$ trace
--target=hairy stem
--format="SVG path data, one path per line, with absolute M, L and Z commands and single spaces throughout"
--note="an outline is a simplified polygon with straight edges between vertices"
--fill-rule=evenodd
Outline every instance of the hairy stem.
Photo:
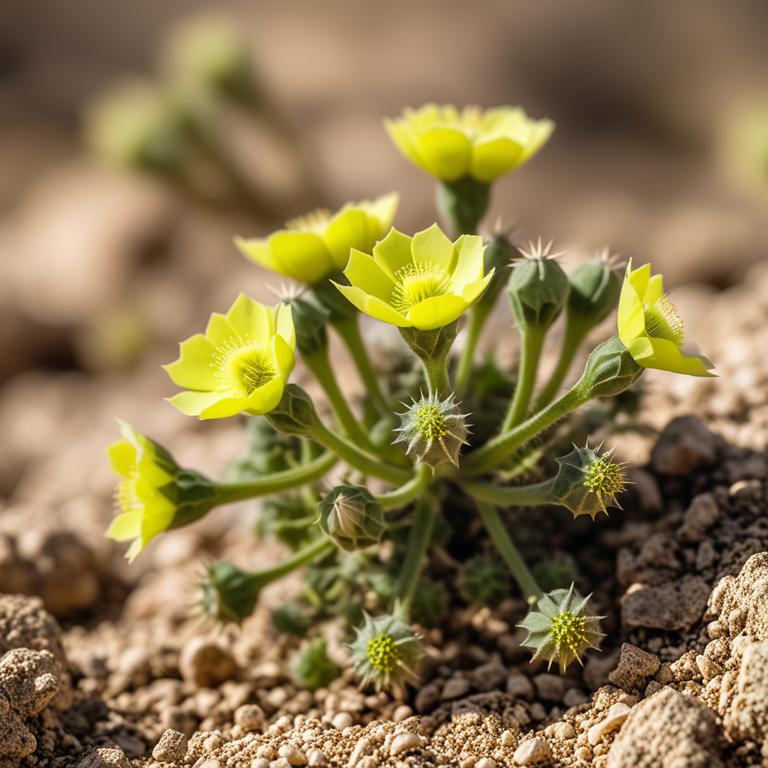
M 462 397 L 466 392 L 472 370 L 476 349 L 486 321 L 490 313 L 491 307 L 481 303 L 474 306 L 470 312 L 465 345 L 459 358 L 455 376 L 455 390 L 457 397 Z
M 411 531 L 405 559 L 396 588 L 397 603 L 396 612 L 405 622 L 409 621 L 411 608 L 422 565 L 431 537 L 436 515 L 435 507 L 436 503 L 433 499 L 423 498 L 417 506 Z
M 509 406 L 502 428 L 502 432 L 508 431 L 523 421 L 528 411 L 532 394 L 535 386 L 536 377 L 543 344 L 547 329 L 537 325 L 532 325 L 521 330 L 521 350 L 517 382 L 514 394 Z
M 428 486 L 432 478 L 432 471 L 425 465 L 420 465 L 414 476 L 400 487 L 392 491 L 375 496 L 382 509 L 386 511 L 399 509 L 420 497 Z
M 257 578 L 262 586 L 284 576 L 330 552 L 336 547 L 329 538 L 323 536 L 297 552 L 289 558 L 275 566 L 261 571 L 253 572 L 253 576 Z
M 548 405 L 558 393 L 569 371 L 576 354 L 580 347 L 590 328 L 588 324 L 577 321 L 570 315 L 567 320 L 562 346 L 558 362 L 548 382 L 539 395 L 536 402 L 536 410 L 540 409 Z
M 461 482 L 461 487 L 477 501 L 502 507 L 521 506 L 538 506 L 557 502 L 552 492 L 553 479 L 539 483 L 521 486 L 514 486 L 502 487 L 491 483 L 467 481 Z
M 489 504 L 479 502 L 478 509 L 484 524 L 497 550 L 508 566 L 528 602 L 532 603 L 539 599 L 543 593 L 530 570 L 519 552 L 496 509 Z

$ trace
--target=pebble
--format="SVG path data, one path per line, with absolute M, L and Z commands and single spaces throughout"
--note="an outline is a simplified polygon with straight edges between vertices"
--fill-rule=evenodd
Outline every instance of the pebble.
M 379 762 L 377 758 L 373 755 L 369 755 L 364 757 L 360 761 L 356 763 L 355 768 L 378 768 Z
M 545 673 L 534 676 L 533 683 L 540 698 L 549 702 L 557 702 L 561 701 L 565 692 L 565 682 L 562 677 L 552 674 Z
M 181 650 L 179 657 L 179 669 L 183 680 L 197 688 L 212 688 L 232 678 L 237 674 L 238 668 L 234 659 L 227 649 L 217 642 L 204 637 L 195 637 L 185 643 Z
M 326 755 L 321 750 L 313 749 L 308 752 L 307 757 L 307 764 L 312 768 L 320 768 L 327 765 Z
M 307 759 L 305 755 L 295 744 L 289 743 L 281 745 L 278 751 L 278 756 L 285 759 L 292 766 L 302 766 L 307 764 Z
M 459 677 L 453 677 L 448 680 L 443 688 L 441 695 L 441 700 L 451 700 L 459 698 L 463 696 L 469 691 L 470 685 L 469 681 L 465 678 Z
M 431 711 L 437 704 L 440 698 L 440 688 L 433 683 L 429 683 L 420 689 L 415 698 L 414 705 L 417 712 L 424 713 Z
M 402 704 L 395 709 L 393 713 L 392 718 L 395 723 L 399 723 L 413 716 L 413 711 L 409 705 Z
M 660 664 L 658 657 L 639 648 L 629 643 L 624 643 L 621 648 L 618 664 L 616 669 L 609 674 L 608 679 L 614 685 L 626 691 L 631 690 L 647 678 L 655 675 L 659 668 Z
M 241 727 L 245 731 L 262 731 L 266 724 L 266 719 L 263 710 L 257 704 L 246 704 L 237 708 L 234 714 L 235 723 Z
M 390 755 L 394 757 L 404 752 L 418 748 L 421 744 L 421 739 L 417 734 L 407 731 L 403 731 L 395 735 L 389 749 Z
M 511 695 L 517 698 L 525 698 L 529 699 L 533 697 L 534 691 L 533 685 L 528 677 L 522 674 L 512 674 L 507 679 L 507 692 Z
M 507 729 L 508 730 L 503 731 L 500 737 L 500 741 L 503 747 L 510 747 L 514 745 L 517 739 L 515 735 L 512 731 Z
M 654 469 L 660 474 L 670 476 L 678 476 L 687 474 L 700 467 L 712 464 L 717 456 L 717 437 L 695 416 L 683 416 L 674 419 L 668 424 L 652 449 L 651 460 Z
M 552 725 L 552 733 L 556 739 L 567 740 L 574 738 L 576 735 L 576 731 L 570 723 L 566 722 L 558 722 Z
M 338 730 L 342 730 L 353 725 L 354 721 L 352 715 L 347 712 L 340 712 L 334 715 L 331 722 L 334 728 Z
M 563 697 L 563 702 L 568 708 L 580 705 L 589 700 L 587 696 L 580 688 L 572 687 L 567 689 Z
M 152 752 L 153 758 L 159 762 L 178 762 L 183 760 L 186 755 L 188 739 L 186 735 L 178 731 L 168 729 L 162 735 Z
M 551 760 L 551 749 L 545 737 L 538 736 L 521 743 L 515 751 L 513 757 L 515 764 L 524 766 L 533 765 Z
M 129 760 L 121 749 L 116 747 L 101 747 L 90 752 L 77 764 L 77 768 L 130 768 Z
M 491 758 L 482 758 L 474 763 L 474 768 L 497 768 L 497 762 Z
M 250 768 L 269 768 L 271 762 L 267 759 L 262 757 L 256 759 L 251 762 Z
M 630 711 L 630 707 L 624 703 L 618 702 L 610 707 L 605 718 L 588 729 L 587 739 L 590 745 L 595 746 L 608 734 L 617 729 L 624 723 L 628 716 Z

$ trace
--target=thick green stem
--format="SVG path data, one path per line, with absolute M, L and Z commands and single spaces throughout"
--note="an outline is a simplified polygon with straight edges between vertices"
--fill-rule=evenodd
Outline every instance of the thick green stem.
M 258 572 L 253 572 L 253 576 L 257 579 L 262 586 L 271 582 L 317 559 L 321 556 L 335 549 L 335 545 L 328 537 L 323 536 L 278 565 Z
M 224 483 L 216 485 L 216 504 L 221 505 L 277 493 L 309 483 L 325 475 L 339 458 L 331 453 L 325 453 L 312 461 L 292 469 L 270 474 L 252 481 L 239 483 Z
M 423 560 L 429 545 L 436 516 L 435 506 L 436 502 L 429 498 L 423 498 L 416 509 L 405 558 L 396 587 L 397 604 L 395 609 L 398 616 L 405 621 L 409 621 L 411 607 L 422 567 Z
M 386 511 L 399 509 L 420 497 L 428 486 L 433 476 L 430 468 L 425 465 L 420 465 L 412 479 L 405 483 L 400 487 L 392 491 L 375 496 L 382 509 Z
M 499 553 L 508 566 L 528 602 L 532 603 L 536 601 L 542 596 L 543 592 L 519 552 L 496 509 L 491 505 L 480 502 L 478 507 L 483 523 Z
M 588 401 L 589 393 L 577 383 L 572 389 L 552 404 L 509 431 L 498 435 L 476 451 L 468 455 L 463 462 L 461 474 L 467 477 L 490 471 L 524 444 L 568 414 Z
M 457 397 L 461 397 L 465 394 L 472 370 L 476 349 L 486 321 L 490 313 L 491 307 L 481 303 L 473 307 L 470 313 L 465 344 L 458 362 L 455 375 L 455 389 Z
M 514 394 L 509 406 L 502 428 L 502 432 L 506 432 L 524 420 L 529 408 L 531 398 L 535 385 L 536 377 L 543 344 L 547 329 L 539 325 L 533 324 L 521 329 L 521 349 L 517 383 Z
M 370 452 L 376 452 L 376 448 L 360 424 L 349 406 L 343 393 L 339 387 L 329 361 L 327 347 L 321 347 L 311 354 L 305 354 L 301 357 L 315 376 L 325 392 L 335 415 L 347 436 Z
M 422 362 L 424 369 L 430 396 L 439 396 L 446 399 L 451 393 L 447 365 L 449 353 L 458 331 L 458 319 L 448 325 L 439 328 L 428 330 L 422 330 L 412 327 L 400 328 L 401 335 L 411 349 Z
M 576 320 L 573 316 L 569 315 L 567 321 L 561 350 L 558 362 L 548 382 L 539 395 L 535 405 L 536 411 L 548 405 L 558 393 L 569 371 L 576 354 L 590 329 L 591 325 Z
M 309 436 L 334 453 L 349 465 L 359 470 L 365 474 L 381 478 L 397 485 L 407 482 L 411 479 L 411 474 L 408 470 L 395 467 L 363 451 L 357 447 L 318 422 L 310 428 Z
M 354 316 L 334 321 L 333 324 L 348 350 L 359 373 L 367 394 L 377 411 L 382 415 L 391 415 L 391 408 L 381 388 L 378 375 L 373 366 L 364 344 L 360 330 L 358 316 Z
M 462 488 L 478 501 L 500 507 L 523 506 L 538 506 L 547 504 L 558 503 L 552 492 L 553 481 L 551 479 L 540 483 L 528 485 L 502 487 L 491 483 L 467 481 L 461 482 Z
M 422 359 L 422 361 L 428 388 L 428 394 L 432 397 L 446 397 L 450 392 L 450 383 L 448 374 L 447 359 L 447 354 L 437 358 Z

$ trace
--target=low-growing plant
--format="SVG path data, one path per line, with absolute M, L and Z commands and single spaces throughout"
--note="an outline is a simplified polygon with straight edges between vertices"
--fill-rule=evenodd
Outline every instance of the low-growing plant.
M 218 505 L 272 496 L 260 519 L 259 534 L 277 536 L 294 554 L 267 570 L 249 571 L 225 561 L 210 565 L 202 589 L 202 610 L 220 621 L 242 622 L 254 609 L 263 586 L 305 565 L 305 588 L 292 604 L 274 613 L 275 626 L 293 634 L 311 635 L 297 662 L 297 677 L 311 687 L 324 686 L 337 671 L 316 631 L 319 620 L 341 616 L 350 623 L 351 664 L 364 685 L 395 688 L 415 679 L 425 651 L 413 621 L 440 622 L 450 600 L 497 606 L 516 584 L 531 608 L 522 625 L 535 656 L 564 667 L 601 641 L 600 621 L 570 580 L 545 593 L 515 544 L 506 517 L 509 509 L 561 505 L 575 516 L 595 517 L 617 503 L 627 479 L 611 450 L 580 443 L 555 460 L 554 447 L 571 435 L 569 415 L 598 398 L 614 398 L 632 387 L 647 367 L 696 376 L 713 376 L 708 359 L 683 350 L 683 323 L 651 266 L 627 267 L 623 279 L 607 251 L 567 275 L 549 243 L 520 248 L 503 232 L 486 238 L 476 233 L 488 207 L 493 182 L 529 159 L 545 144 L 554 127 L 549 120 L 531 120 L 520 108 L 466 109 L 428 105 L 385 124 L 402 154 L 437 179 L 439 213 L 455 240 L 436 224 L 409 236 L 392 227 L 398 201 L 396 193 L 344 206 L 335 212 L 316 211 L 263 238 L 236 238 L 237 247 L 258 265 L 305 284 L 304 292 L 270 307 L 241 294 L 225 314 L 212 314 L 205 331 L 181 342 L 179 358 L 165 369 L 181 390 L 169 402 L 185 414 L 205 420 L 246 416 L 252 424 L 247 455 L 237 464 L 231 482 L 219 482 L 178 465 L 165 449 L 126 425 L 108 453 L 120 478 L 119 511 L 107 535 L 131 543 L 127 555 L 133 560 L 157 534 L 193 523 Z M 479 362 L 476 347 L 490 314 L 505 289 L 515 323 L 505 333 L 518 337 L 520 353 L 515 372 L 505 371 L 495 357 Z M 363 314 L 398 330 L 420 372 L 395 354 L 384 371 L 375 366 L 359 326 Z M 360 402 L 350 401 L 328 351 L 331 331 L 344 343 L 365 390 Z M 589 334 L 617 308 L 616 333 L 593 349 L 574 384 L 563 386 Z M 558 361 L 547 378 L 539 377 L 541 354 L 554 322 L 564 318 Z M 330 415 L 292 378 L 298 356 L 325 392 Z M 568 578 L 569 566 L 552 552 L 539 570 L 550 582 Z M 457 358 L 452 355 L 463 316 L 468 320 Z

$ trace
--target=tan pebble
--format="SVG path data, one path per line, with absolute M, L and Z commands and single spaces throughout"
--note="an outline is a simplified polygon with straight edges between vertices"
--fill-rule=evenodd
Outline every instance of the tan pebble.
M 312 768 L 320 768 L 326 765 L 327 763 L 326 757 L 323 751 L 316 749 L 308 751 L 307 758 L 307 763 Z
M 399 723 L 413 716 L 413 711 L 410 706 L 406 705 L 399 705 L 394 711 L 392 718 L 395 723 Z
M 263 758 L 268 761 L 274 759 L 276 756 L 275 747 L 270 743 L 266 743 L 259 746 L 256 751 L 256 756 L 259 758 Z
M 179 669 L 184 680 L 197 688 L 212 687 L 232 678 L 237 674 L 238 668 L 234 659 L 227 649 L 217 642 L 204 637 L 195 637 L 185 643 L 181 650 L 179 657 Z
M 222 763 L 218 759 L 212 758 L 214 759 L 208 759 L 201 763 L 196 768 L 223 768 Z
M 422 687 L 416 695 L 414 703 L 416 711 L 420 713 L 426 713 L 433 709 L 439 701 L 440 695 L 440 688 L 433 683 L 431 683 Z
M 514 733 L 510 730 L 506 730 L 501 733 L 500 740 L 502 746 L 507 747 L 513 747 L 517 739 Z
M 278 755 L 280 757 L 286 759 L 291 766 L 302 766 L 307 764 L 307 759 L 305 755 L 295 744 L 288 743 L 283 745 L 279 748 Z
M 459 677 L 453 677 L 448 680 L 443 688 L 441 695 L 441 700 L 451 700 L 459 698 L 463 696 L 469 691 L 470 685 L 469 681 L 467 679 Z
M 696 656 L 695 662 L 701 674 L 705 681 L 709 680 L 722 673 L 722 670 L 718 664 L 708 657 L 702 654 Z
M 269 768 L 270 762 L 268 759 L 261 757 L 252 761 L 249 768 Z
M 532 698 L 534 693 L 534 688 L 532 683 L 527 676 L 518 673 L 509 676 L 506 683 L 507 693 L 515 697 L 522 698 Z
M 538 736 L 521 743 L 514 752 L 513 759 L 515 764 L 524 766 L 533 765 L 551 760 L 551 752 L 549 744 L 544 737 Z
M 186 735 L 178 731 L 168 729 L 162 735 L 152 752 L 153 758 L 159 762 L 178 762 L 184 759 L 186 754 L 188 741 Z
M 576 731 L 570 723 L 564 722 L 558 722 L 553 725 L 552 732 L 555 738 L 563 740 L 568 740 L 574 738 L 576 735 Z
M 475 768 L 475 759 L 472 757 L 466 757 L 468 758 L 463 758 L 459 764 L 459 768 Z
M 216 733 L 212 733 L 211 735 L 206 738 L 203 744 L 204 748 L 209 752 L 210 752 L 218 748 L 224 744 L 224 740 L 220 734 Z
M 260 731 L 264 729 L 266 722 L 263 710 L 257 704 L 246 704 L 237 708 L 234 714 L 235 723 L 245 731 Z
M 543 705 L 539 702 L 534 702 L 529 709 L 530 715 L 532 719 L 538 721 L 542 720 L 546 717 L 547 713 Z
M 408 731 L 404 731 L 396 734 L 391 743 L 389 750 L 391 756 L 395 756 L 407 751 L 418 748 L 421 744 L 421 738 L 416 734 Z
M 497 762 L 491 758 L 482 758 L 474 763 L 474 768 L 497 768 Z
M 332 723 L 333 727 L 339 730 L 352 726 L 354 724 L 354 720 L 351 714 L 347 712 L 340 712 L 333 716 Z
M 581 746 L 576 749 L 574 755 L 577 759 L 584 762 L 590 762 L 593 756 L 592 750 L 589 747 L 585 746 Z
M 287 759 L 283 757 L 277 759 L 270 762 L 270 768 L 291 768 L 291 765 Z
M 585 703 L 588 699 L 585 693 L 577 687 L 572 687 L 567 689 L 563 697 L 563 702 L 566 707 L 570 708 Z
M 130 768 L 130 763 L 122 750 L 118 747 L 101 747 L 90 752 L 77 764 L 77 768 Z
M 623 703 L 619 702 L 612 705 L 609 709 L 605 718 L 591 727 L 588 732 L 587 738 L 590 745 L 594 746 L 600 743 L 604 736 L 619 728 L 624 723 L 628 716 L 630 711 L 630 707 Z
M 379 762 L 377 758 L 371 755 L 369 755 L 364 757 L 356 764 L 356 768 L 378 768 Z

